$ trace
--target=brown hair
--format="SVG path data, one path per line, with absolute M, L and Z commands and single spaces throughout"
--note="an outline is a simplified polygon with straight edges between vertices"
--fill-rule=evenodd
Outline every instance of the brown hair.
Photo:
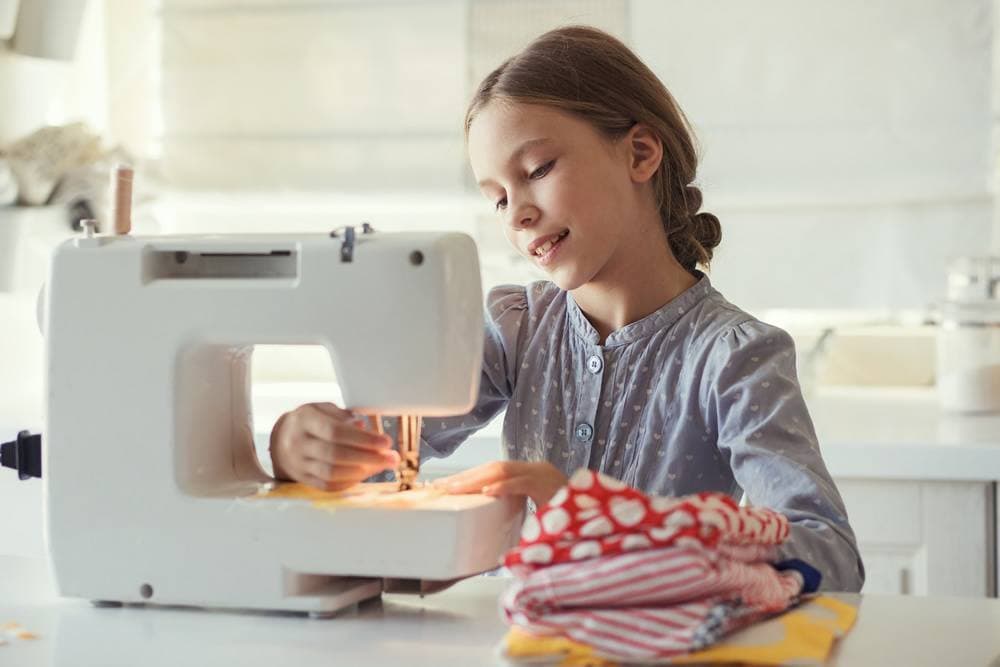
M 717 217 L 707 212 L 699 212 L 702 202 L 701 190 L 693 184 L 696 172 L 697 156 L 690 124 L 667 89 L 651 70 L 623 43 L 607 33 L 586 26 L 571 26 L 553 30 L 538 37 L 521 52 L 506 61 L 483 80 L 470 103 L 465 119 L 466 136 L 477 113 L 493 99 L 550 106 L 576 115 L 589 122 L 612 140 L 622 137 L 637 123 L 645 125 L 661 139 L 664 151 L 663 161 L 653 178 L 654 192 L 670 248 L 681 265 L 692 272 L 698 263 L 708 267 L 715 247 L 721 242 L 721 227 Z

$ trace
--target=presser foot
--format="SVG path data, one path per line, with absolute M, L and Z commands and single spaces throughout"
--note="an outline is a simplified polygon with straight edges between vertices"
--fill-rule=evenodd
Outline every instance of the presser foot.
M 405 491 L 412 490 L 416 485 L 416 480 L 418 473 L 418 469 L 410 467 L 404 463 L 397 472 L 397 479 L 399 480 L 398 491 Z
M 398 448 L 400 455 L 400 464 L 397 470 L 397 478 L 399 482 L 398 491 L 413 490 L 419 470 L 419 453 L 420 437 L 422 422 L 419 416 L 409 415 L 399 416 L 398 443 Z

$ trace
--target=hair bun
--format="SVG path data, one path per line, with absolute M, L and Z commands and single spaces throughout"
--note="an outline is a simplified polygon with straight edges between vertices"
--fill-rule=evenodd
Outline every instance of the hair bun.
M 702 245 L 711 257 L 711 250 L 720 245 L 722 238 L 721 225 L 719 220 L 714 214 L 707 212 L 701 212 L 696 214 L 692 218 L 692 234 L 697 241 Z

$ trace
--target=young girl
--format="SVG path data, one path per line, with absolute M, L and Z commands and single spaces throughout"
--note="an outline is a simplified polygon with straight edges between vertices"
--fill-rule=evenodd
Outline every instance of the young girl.
M 479 400 L 471 413 L 460 417 L 424 420 L 422 456 L 444 457 L 505 408 L 503 438 L 507 461 L 487 464 L 442 481 L 450 491 L 524 495 L 544 504 L 580 466 L 600 471 L 650 494 L 669 497 L 714 490 L 783 512 L 791 523 L 790 539 L 782 546 L 782 558 L 805 562 L 820 571 L 823 589 L 859 591 L 865 574 L 841 498 L 825 466 L 796 377 L 793 341 L 785 331 L 759 321 L 728 302 L 696 267 L 706 266 L 721 238 L 719 219 L 700 210 L 702 195 L 694 184 L 697 156 L 686 119 L 663 84 L 624 44 L 599 30 L 575 26 L 546 33 L 486 77 L 475 94 L 466 116 L 465 127 L 472 171 L 512 246 L 548 273 L 550 281 L 494 288 L 487 297 L 486 343 Z M 354 415 L 331 404 L 309 404 L 281 417 L 271 434 L 275 476 L 329 489 L 343 488 L 399 463 L 389 438 L 366 430 Z

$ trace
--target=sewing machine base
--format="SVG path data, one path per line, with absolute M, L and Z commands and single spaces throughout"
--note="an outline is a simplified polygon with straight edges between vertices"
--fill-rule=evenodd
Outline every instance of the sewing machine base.
M 228 608 L 224 607 L 150 603 L 144 602 L 139 603 L 107 600 L 92 600 L 91 604 L 96 608 L 115 609 L 127 606 L 139 608 L 184 608 L 211 611 L 221 611 L 284 614 L 302 614 L 314 619 L 331 619 L 344 610 L 366 600 L 379 597 L 383 591 L 383 580 L 349 577 L 339 577 L 329 576 L 326 584 L 309 595 L 284 597 L 269 604 L 265 601 L 261 602 L 261 606 Z
M 426 497 L 413 504 L 385 506 L 327 506 L 308 499 L 283 497 L 188 498 L 186 511 L 155 517 L 157 529 L 138 541 L 134 536 L 151 525 L 148 509 L 142 504 L 125 504 L 113 521 L 91 520 L 88 530 L 62 530 L 50 536 L 57 583 L 62 595 L 96 601 L 102 607 L 112 602 L 220 609 L 270 611 L 328 615 L 384 592 L 431 593 L 459 580 L 496 568 L 503 553 L 517 542 L 523 517 L 523 501 L 475 495 Z M 406 498 L 401 494 L 387 497 L 387 503 Z M 115 554 L 114 565 L 109 565 L 108 554 Z
M 461 580 L 435 581 L 408 579 L 371 579 L 352 577 L 339 577 L 329 576 L 326 585 L 315 591 L 315 595 L 301 596 L 301 600 L 291 601 L 298 609 L 290 609 L 288 597 L 274 603 L 273 607 L 266 604 L 261 608 L 239 608 L 233 609 L 145 603 L 130 603 L 108 600 L 90 600 L 94 608 L 119 609 L 126 606 L 138 608 L 185 608 L 209 611 L 214 610 L 255 613 L 291 614 L 302 614 L 312 619 L 332 619 L 347 609 L 363 602 L 377 598 L 383 593 L 426 595 L 445 590 Z

